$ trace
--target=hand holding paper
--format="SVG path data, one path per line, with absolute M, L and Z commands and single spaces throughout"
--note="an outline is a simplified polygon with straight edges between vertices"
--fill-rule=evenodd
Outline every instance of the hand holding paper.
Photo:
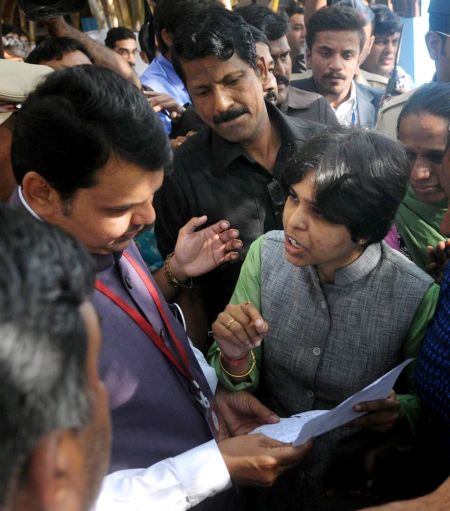
M 402 371 L 413 359 L 407 359 L 380 378 L 360 391 L 356 393 L 331 410 L 317 410 L 305 412 L 283 419 L 277 424 L 266 425 L 258 428 L 253 432 L 259 432 L 283 442 L 293 442 L 293 445 L 300 445 L 308 440 L 346 424 L 355 419 L 360 420 L 362 414 L 367 414 L 375 406 L 379 412 L 382 407 L 391 412 L 390 405 L 386 405 L 395 382 Z M 362 405 L 361 411 L 355 411 L 355 405 Z M 368 402 L 379 402 L 375 405 L 367 405 Z M 385 404 L 379 405 L 380 400 Z

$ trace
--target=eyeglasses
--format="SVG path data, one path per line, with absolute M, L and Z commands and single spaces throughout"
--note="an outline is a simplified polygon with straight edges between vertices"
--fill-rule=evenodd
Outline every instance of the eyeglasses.
M 433 31 L 438 34 L 446 37 L 450 37 L 450 34 L 438 31 Z

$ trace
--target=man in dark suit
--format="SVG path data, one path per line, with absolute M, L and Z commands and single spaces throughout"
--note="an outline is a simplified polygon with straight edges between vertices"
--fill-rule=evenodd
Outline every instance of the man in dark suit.
M 267 7 L 253 4 L 237 8 L 236 11 L 251 25 L 262 31 L 266 36 L 269 42 L 270 52 L 274 62 L 273 72 L 277 81 L 278 93 L 277 106 L 281 111 L 289 116 L 315 121 L 327 125 L 339 125 L 333 110 L 325 99 L 315 91 L 306 92 L 290 85 L 291 72 L 292 68 L 291 51 L 287 38 L 289 25 L 287 16 L 275 13 Z
M 373 88 L 358 84 L 353 79 L 359 68 L 360 54 L 365 42 L 365 34 L 363 28 L 363 22 L 354 9 L 348 7 L 337 5 L 318 10 L 309 20 L 307 37 L 308 55 L 312 69 L 312 78 L 292 82 L 292 85 L 301 89 L 322 94 L 334 110 L 341 125 L 357 125 L 368 128 L 374 127 L 382 93 Z

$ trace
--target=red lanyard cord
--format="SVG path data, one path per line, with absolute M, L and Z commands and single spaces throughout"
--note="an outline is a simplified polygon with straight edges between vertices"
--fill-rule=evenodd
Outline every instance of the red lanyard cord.
M 181 342 L 173 329 L 172 325 L 160 298 L 159 294 L 150 278 L 146 272 L 126 251 L 123 255 L 130 263 L 141 279 L 147 289 L 153 300 L 168 332 L 175 345 L 177 351 L 180 355 L 185 366 L 189 372 L 190 363 L 186 348 L 182 342 Z
M 132 258 L 124 254 L 133 266 L 141 278 L 144 284 L 151 295 L 160 314 L 164 324 L 168 331 L 182 360 L 185 365 L 183 366 L 161 337 L 154 329 L 150 322 L 137 310 L 126 302 L 99 279 L 96 280 L 95 286 L 97 290 L 106 296 L 120 308 L 143 330 L 154 344 L 178 370 L 184 376 L 191 382 L 193 379 L 190 372 L 190 365 L 188 355 L 184 346 L 175 334 L 160 299 L 158 294 L 151 281 L 145 273 Z

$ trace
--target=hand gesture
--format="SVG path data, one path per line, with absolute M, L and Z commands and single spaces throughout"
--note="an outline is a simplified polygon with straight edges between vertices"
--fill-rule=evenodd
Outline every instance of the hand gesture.
M 214 269 L 221 264 L 228 261 L 239 259 L 239 252 L 242 247 L 242 242 L 238 239 L 239 233 L 236 229 L 230 229 L 230 225 L 228 221 L 224 220 L 218 222 L 210 226 L 197 231 L 196 229 L 206 223 L 208 217 L 204 216 L 192 218 L 184 227 L 180 229 L 173 256 L 170 262 L 171 269 L 177 279 L 184 280 L 190 277 L 195 277 L 206 273 Z
M 367 414 L 350 422 L 348 425 L 365 428 L 369 428 L 383 433 L 387 433 L 391 431 L 399 421 L 403 418 L 404 414 L 403 410 L 396 396 L 395 392 L 392 389 L 389 395 L 385 400 L 377 400 L 359 403 L 353 407 L 355 412 L 368 412 Z
M 182 114 L 186 110 L 183 106 L 176 102 L 177 101 L 168 94 L 155 91 L 143 91 L 143 92 L 152 108 L 157 113 L 163 110 L 167 110 L 172 120 L 177 120 Z
M 293 467 L 303 458 L 311 447 L 311 441 L 296 448 L 260 434 L 250 434 L 231 438 L 221 441 L 218 445 L 232 480 L 241 485 L 269 486 L 273 485 L 279 475 Z
M 258 310 L 250 303 L 235 305 L 229 304 L 222 313 L 220 313 L 212 326 L 213 336 L 225 357 L 229 359 L 241 359 L 254 348 L 260 345 L 268 329 L 268 325 L 264 320 Z
M 271 424 L 279 422 L 279 418 L 276 414 L 266 407 L 255 397 L 246 391 L 230 392 L 224 389 L 219 384 L 215 396 L 215 404 L 218 412 L 219 418 L 222 422 L 221 427 L 219 431 L 226 437 L 230 435 L 233 436 L 247 434 L 263 424 Z
M 426 271 L 433 277 L 435 281 L 439 284 L 441 283 L 446 266 L 448 261 L 450 257 L 450 238 L 445 241 L 440 241 L 435 247 L 429 246 L 427 248 L 427 260 Z

